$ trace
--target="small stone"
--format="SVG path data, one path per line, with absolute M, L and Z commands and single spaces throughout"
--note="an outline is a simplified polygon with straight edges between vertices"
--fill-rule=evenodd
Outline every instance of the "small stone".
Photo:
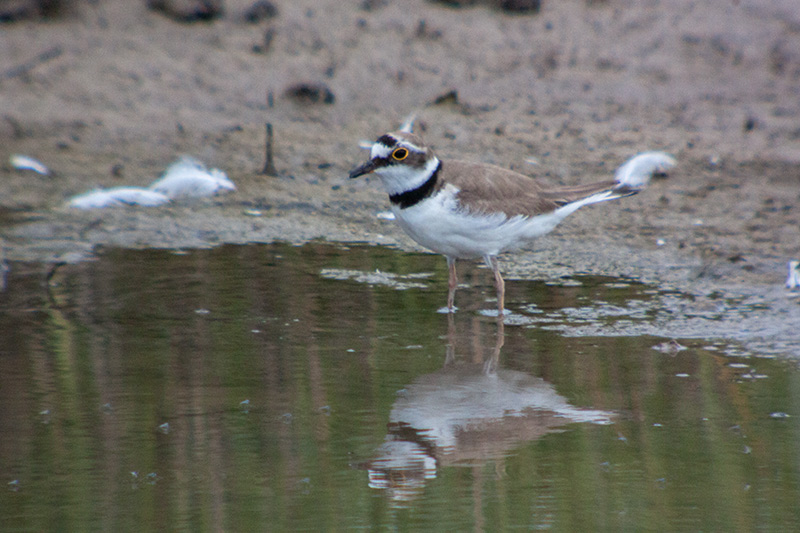
M 289 87 L 284 94 L 289 98 L 300 104 L 306 105 L 319 104 L 333 104 L 335 101 L 335 96 L 327 85 L 320 83 L 299 83 Z
M 534 14 L 539 12 L 541 7 L 541 0 L 496 0 L 496 4 L 499 9 L 508 13 L 525 14 Z
M 458 94 L 457 90 L 451 90 L 447 92 L 440 95 L 434 99 L 432 105 L 456 105 L 459 103 Z
M 65 0 L 0 0 L 0 23 L 9 23 L 29 19 L 54 19 L 67 14 L 72 3 Z
M 147 7 L 153 11 L 157 11 L 176 21 L 180 22 L 189 23 L 201 21 L 209 21 L 220 17 L 223 12 L 223 4 L 222 0 L 147 0 Z
M 366 11 L 372 11 L 384 7 L 388 4 L 388 0 L 362 0 L 360 5 L 360 9 Z
M 458 8 L 469 7 L 478 4 L 478 0 L 428 0 L 432 3 L 437 3 L 446 5 L 449 7 Z
M 249 23 L 255 24 L 267 19 L 275 18 L 278 14 L 278 9 L 273 3 L 267 0 L 258 0 L 247 9 L 244 14 L 244 20 Z

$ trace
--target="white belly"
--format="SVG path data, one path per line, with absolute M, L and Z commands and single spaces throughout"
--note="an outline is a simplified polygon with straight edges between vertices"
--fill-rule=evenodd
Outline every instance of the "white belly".
M 551 231 L 568 213 L 557 212 L 533 217 L 515 216 L 510 218 L 502 213 L 487 215 L 475 215 L 458 208 L 453 194 L 443 191 L 437 195 L 424 200 L 413 206 L 403 209 L 392 205 L 398 223 L 411 238 L 424 247 L 453 258 L 472 259 L 492 256 L 521 247 L 527 242 Z

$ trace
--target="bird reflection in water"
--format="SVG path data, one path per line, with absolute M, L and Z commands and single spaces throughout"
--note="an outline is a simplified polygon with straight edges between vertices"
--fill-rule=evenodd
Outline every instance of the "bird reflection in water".
M 412 500 L 420 495 L 427 481 L 436 477 L 438 469 L 445 466 L 473 466 L 507 456 L 516 448 L 572 423 L 610 424 L 615 414 L 609 412 L 575 407 L 555 391 L 554 386 L 542 379 L 520 371 L 499 368 L 499 360 L 505 337 L 502 319 L 497 320 L 497 337 L 489 357 L 483 358 L 477 332 L 474 339 L 478 362 L 468 362 L 455 355 L 455 325 L 450 314 L 445 362 L 442 369 L 420 377 L 399 392 L 390 414 L 386 439 L 376 452 L 376 457 L 367 464 L 369 487 L 386 491 L 388 497 L 397 503 Z

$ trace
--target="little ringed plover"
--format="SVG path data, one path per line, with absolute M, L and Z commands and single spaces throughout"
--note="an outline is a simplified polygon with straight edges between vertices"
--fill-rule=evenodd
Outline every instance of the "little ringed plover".
M 401 130 L 380 136 L 371 147 L 370 159 L 350 172 L 349 177 L 355 178 L 372 173 L 377 174 L 389 196 L 392 210 L 399 225 L 417 243 L 446 257 L 449 269 L 448 312 L 454 312 L 454 298 L 457 285 L 456 259 L 483 259 L 494 275 L 498 314 L 504 313 L 504 283 L 496 257 L 501 253 L 518 249 L 530 241 L 549 232 L 566 217 L 583 206 L 636 194 L 644 188 L 653 174 L 663 172 L 677 164 L 673 157 L 663 152 L 644 152 L 630 159 L 618 169 L 613 179 L 583 185 L 546 188 L 525 175 L 493 165 L 438 158 L 407 123 Z

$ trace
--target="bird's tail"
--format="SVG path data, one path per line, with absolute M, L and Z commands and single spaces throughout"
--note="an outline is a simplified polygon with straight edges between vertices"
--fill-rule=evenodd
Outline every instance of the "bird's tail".
M 561 195 L 561 199 L 552 198 L 558 203 L 562 205 L 559 209 L 565 216 L 585 205 L 616 199 L 636 194 L 645 188 L 652 176 L 664 173 L 677 164 L 674 157 L 664 152 L 656 151 L 650 151 L 641 153 L 631 158 L 618 168 L 615 174 L 616 179 L 598 183 L 558 189 L 557 193 Z
M 644 188 L 649 182 L 652 176 L 659 174 L 663 174 L 668 170 L 674 167 L 677 163 L 674 157 L 664 152 L 656 151 L 647 151 L 639 154 L 631 158 L 618 168 L 615 174 L 618 189 L 626 188 L 639 191 Z

